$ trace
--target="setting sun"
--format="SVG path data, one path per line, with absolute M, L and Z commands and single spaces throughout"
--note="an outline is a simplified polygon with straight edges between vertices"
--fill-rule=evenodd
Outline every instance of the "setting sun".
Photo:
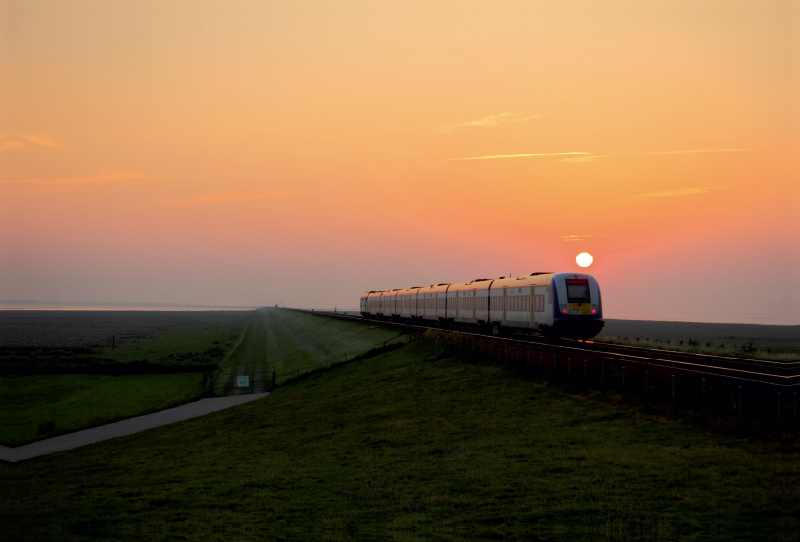
M 581 267 L 587 267 L 591 265 L 593 261 L 593 256 L 587 252 L 583 252 L 576 256 L 576 260 L 577 264 Z

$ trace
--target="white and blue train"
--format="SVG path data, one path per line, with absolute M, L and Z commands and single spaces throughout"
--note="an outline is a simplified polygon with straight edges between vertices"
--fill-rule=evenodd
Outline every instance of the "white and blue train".
M 362 295 L 360 301 L 360 312 L 366 318 L 404 319 L 443 326 L 474 326 L 490 329 L 495 335 L 505 331 L 537 331 L 546 336 L 559 337 L 590 338 L 598 334 L 604 325 L 600 290 L 596 279 L 589 274 L 537 272 L 515 278 L 477 279 L 464 283 L 435 285 L 385 291 L 370 291 Z

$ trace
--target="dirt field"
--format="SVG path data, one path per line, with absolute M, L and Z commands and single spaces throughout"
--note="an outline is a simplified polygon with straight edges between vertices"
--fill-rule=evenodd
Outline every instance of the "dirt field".
M 787 326 L 744 324 L 729 324 L 617 320 L 606 320 L 605 327 L 595 340 L 603 342 L 723 356 L 741 357 L 788 362 L 800 360 L 800 326 Z
M 730 324 L 623 320 L 605 319 L 605 326 L 600 335 L 609 337 L 645 338 L 675 341 L 693 339 L 703 342 L 739 342 L 743 343 L 753 339 L 758 346 L 778 348 L 800 348 L 800 326 L 789 326 L 742 324 Z
M 175 328 L 210 327 L 219 326 L 221 320 L 239 320 L 252 311 L 33 311 L 13 310 L 0 312 L 0 346 L 17 346 L 26 345 L 51 347 L 66 346 L 110 347 L 113 336 L 118 347 L 134 344 Z

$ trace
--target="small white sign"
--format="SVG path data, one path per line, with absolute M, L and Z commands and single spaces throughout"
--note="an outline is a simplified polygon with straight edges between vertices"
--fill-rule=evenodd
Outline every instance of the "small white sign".
M 237 387 L 241 388 L 244 387 L 249 387 L 249 376 L 237 376 Z

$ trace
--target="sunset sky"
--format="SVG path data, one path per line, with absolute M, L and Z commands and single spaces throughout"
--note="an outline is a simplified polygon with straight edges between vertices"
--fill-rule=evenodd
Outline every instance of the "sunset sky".
M 5 1 L 0 9 L 0 299 L 151 302 L 356 308 L 362 291 L 547 271 L 573 271 L 578 252 L 591 252 L 608 318 L 622 318 L 800 324 L 800 7 L 796 1 L 535 2 L 413 1 L 54 1 Z

